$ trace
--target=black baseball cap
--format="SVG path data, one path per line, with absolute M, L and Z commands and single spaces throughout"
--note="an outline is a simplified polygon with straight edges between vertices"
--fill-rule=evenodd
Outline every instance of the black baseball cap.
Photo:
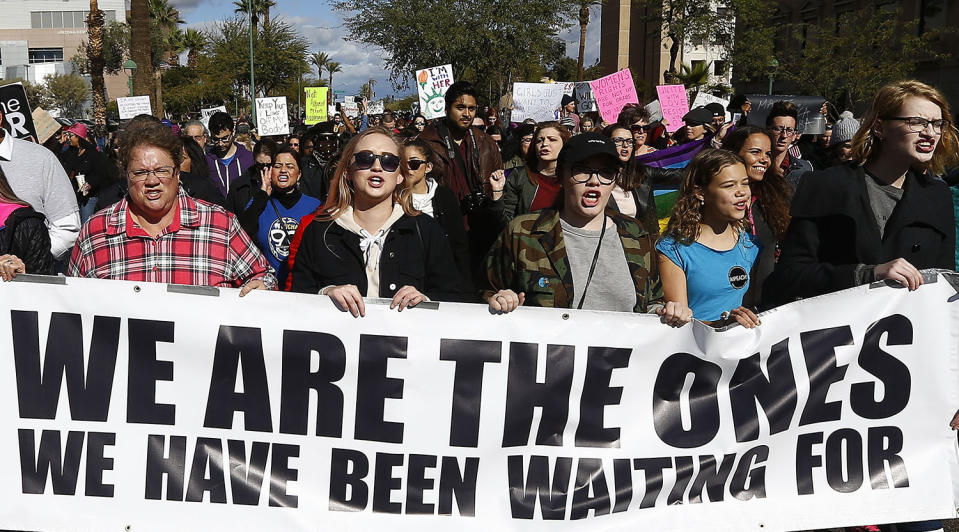
M 713 112 L 704 107 L 697 107 L 684 115 L 682 119 L 685 123 L 693 126 L 711 123 L 713 116 Z
M 703 106 L 707 109 L 711 111 L 713 117 L 720 117 L 720 116 L 725 118 L 725 110 L 721 104 L 717 102 L 713 102 Z
M 591 132 L 586 132 L 572 137 L 563 147 L 558 157 L 557 163 L 562 166 L 570 166 L 594 156 L 599 155 L 606 156 L 612 160 L 617 166 L 620 162 L 617 149 L 611 139 L 603 135 Z

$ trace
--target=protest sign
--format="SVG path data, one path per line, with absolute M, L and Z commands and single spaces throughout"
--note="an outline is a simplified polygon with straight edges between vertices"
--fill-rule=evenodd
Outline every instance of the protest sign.
M 556 113 L 560 106 L 564 92 L 564 85 L 556 83 L 528 83 L 518 82 L 513 84 L 513 109 L 511 117 L 512 122 L 522 122 L 528 118 L 540 122 L 556 120 Z
M 821 97 L 809 96 L 777 95 L 747 95 L 752 107 L 747 119 L 748 124 L 765 127 L 765 121 L 774 103 L 778 101 L 789 101 L 796 104 L 798 115 L 796 130 L 802 134 L 823 134 L 825 122 L 822 117 L 821 109 L 825 99 Z
M 573 96 L 575 88 L 576 82 L 556 82 L 563 85 L 563 94 L 566 96 Z
M 359 116 L 359 104 L 351 99 L 349 99 L 341 104 L 341 108 L 346 116 L 353 118 Z
M 0 86 L 0 111 L 3 115 L 5 123 L 5 130 L 12 134 L 14 138 L 37 141 L 37 133 L 34 123 L 30 105 L 28 101 L 24 86 L 19 82 Z
M 682 117 L 690 110 L 685 87 L 682 85 L 661 85 L 656 88 L 659 99 L 662 115 L 667 124 L 666 128 L 669 133 L 674 132 L 684 126 Z
M 221 105 L 213 108 L 201 109 L 201 122 L 203 123 L 204 127 L 209 128 L 209 121 L 213 114 L 217 112 L 227 112 L 226 107 Z M 218 133 L 217 131 L 212 133 Z
M 121 97 L 117 98 L 117 102 L 120 120 L 130 119 L 141 114 L 152 114 L 152 109 L 149 96 L 134 96 L 132 97 Z
M 654 100 L 645 106 L 645 108 L 650 115 L 650 122 L 661 121 L 663 118 L 662 112 L 659 100 Z
M 36 130 L 38 143 L 42 144 L 59 131 L 61 126 L 47 111 L 38 107 L 33 110 L 32 115 L 34 126 Z
M 335 309 L 326 296 L 255 291 L 240 299 L 237 291 L 75 278 L 0 284 L 0 443 L 1 528 L 19 530 L 290 531 L 329 530 L 465 531 L 634 530 L 802 530 L 947 517 L 954 514 L 955 436 L 947 427 L 958 400 L 955 291 L 943 277 L 932 277 L 916 291 L 865 286 L 788 305 L 762 315 L 759 328 L 716 331 L 696 321 L 677 330 L 661 324 L 657 316 L 523 307 L 507 315 L 490 314 L 486 306 L 428 302 L 398 314 L 384 300 L 369 300 L 361 320 Z
M 306 99 L 306 110 L 305 125 L 312 125 L 320 122 L 324 122 L 329 119 L 328 110 L 328 87 L 305 87 Z
M 257 131 L 260 136 L 282 135 L 286 135 L 290 133 L 289 122 L 289 116 L 287 110 L 287 102 L 285 96 L 274 97 L 256 98 L 256 111 Z
M 588 112 L 593 112 L 598 111 L 595 99 L 593 96 L 592 89 L 589 82 L 575 82 L 574 95 L 577 102 L 577 112 L 581 114 Z
M 590 82 L 594 97 L 602 117 L 607 123 L 614 123 L 623 107 L 628 104 L 638 104 L 639 102 L 630 70 L 628 68 Z
M 416 71 L 416 76 L 419 102 L 422 113 L 427 120 L 446 116 L 445 107 L 445 94 L 454 81 L 452 65 L 448 64 Z
M 711 103 L 717 103 L 723 106 L 725 115 L 724 121 L 728 122 L 730 118 L 730 113 L 726 110 L 729 104 L 729 101 L 705 92 L 699 91 L 696 95 L 690 108 L 693 109 L 704 106 Z
M 385 110 L 385 106 L 384 101 L 381 100 L 377 101 L 368 103 L 367 113 L 371 115 L 378 115 L 383 114 Z

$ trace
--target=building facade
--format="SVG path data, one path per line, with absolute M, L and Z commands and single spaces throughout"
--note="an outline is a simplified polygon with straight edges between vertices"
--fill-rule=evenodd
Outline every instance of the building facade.
M 90 5 L 89 0 L 0 0 L 0 79 L 22 79 L 41 85 L 46 75 L 73 73 L 71 59 L 78 51 L 79 44 L 87 39 L 86 19 Z M 115 20 L 126 22 L 126 12 L 125 0 L 99 0 L 98 5 L 105 15 L 105 24 Z M 125 74 L 105 76 L 108 101 L 127 94 L 127 78 Z

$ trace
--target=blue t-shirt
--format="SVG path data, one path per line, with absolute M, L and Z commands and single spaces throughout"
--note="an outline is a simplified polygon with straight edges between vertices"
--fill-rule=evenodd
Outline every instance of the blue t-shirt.
M 319 200 L 311 196 L 303 194 L 297 203 L 287 210 L 280 201 L 272 200 L 268 202 L 258 221 L 257 244 L 274 270 L 280 286 L 283 286 L 289 273 L 287 259 L 289 257 L 290 245 L 300 222 L 301 218 L 317 210 L 321 204 Z M 283 218 L 282 223 L 277 215 L 277 210 Z M 276 206 L 275 210 L 270 203 Z
M 655 248 L 684 271 L 686 275 L 688 305 L 692 310 L 695 318 L 704 321 L 715 321 L 721 318 L 722 313 L 741 306 L 744 295 L 750 284 L 750 273 L 760 251 L 758 240 L 755 236 L 747 233 L 740 233 L 740 238 L 732 249 L 725 251 L 717 251 L 697 242 L 686 245 L 679 244 L 670 236 L 661 237 Z

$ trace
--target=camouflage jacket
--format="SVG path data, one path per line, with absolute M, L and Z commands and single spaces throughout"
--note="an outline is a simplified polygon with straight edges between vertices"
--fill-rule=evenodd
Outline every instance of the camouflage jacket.
M 575 300 L 572 274 L 566 252 L 558 210 L 548 209 L 516 217 L 499 237 L 487 256 L 488 288 L 484 293 L 484 300 L 500 289 L 511 289 L 516 292 L 525 292 L 525 305 L 560 308 L 572 308 Z M 651 236 L 633 219 L 608 208 L 605 214 L 612 219 L 621 239 L 628 266 L 635 285 L 636 301 L 634 312 L 649 312 L 651 305 L 662 305 L 663 290 L 654 253 L 655 237 Z

